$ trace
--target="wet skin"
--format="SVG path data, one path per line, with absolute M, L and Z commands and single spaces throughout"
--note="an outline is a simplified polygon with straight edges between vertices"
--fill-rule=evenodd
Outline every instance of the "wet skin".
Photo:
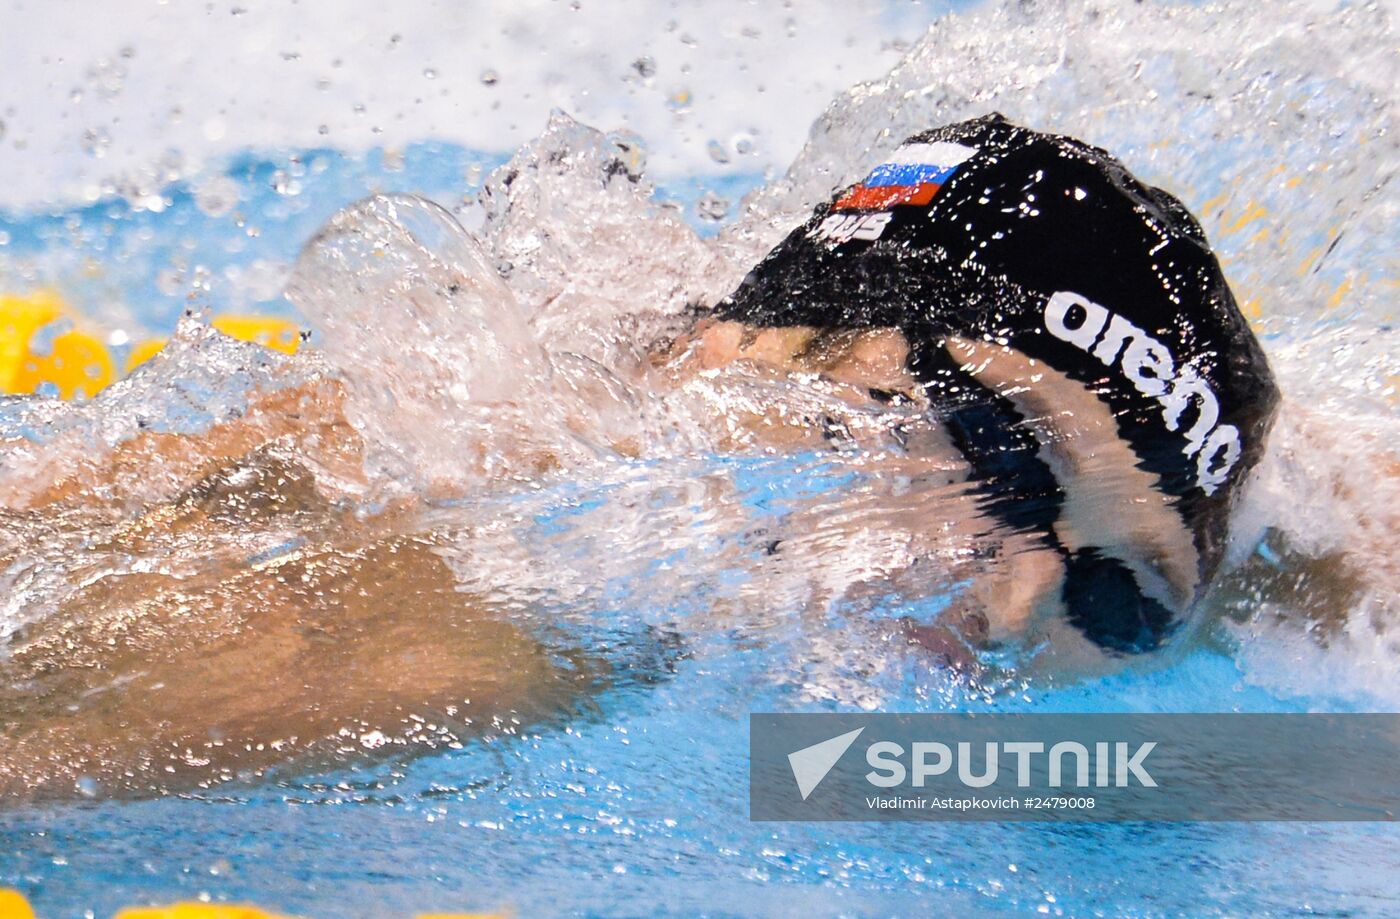
M 341 413 L 343 395 L 335 382 L 320 381 L 261 397 L 242 415 L 195 437 L 143 433 L 97 459 L 78 449 L 8 488 L 0 539 L 38 521 L 57 530 L 106 535 L 70 548 L 77 559 L 65 599 L 14 635 L 0 669 L 0 796 L 155 793 L 247 780 L 283 763 L 298 768 L 457 743 L 503 718 L 542 719 L 598 684 L 603 665 L 583 655 L 566 667 L 504 610 L 458 590 L 430 532 L 417 534 L 404 507 L 361 521 L 320 497 L 317 479 L 355 484 L 360 474 L 358 438 Z M 1165 598 L 1189 592 L 1188 563 L 1149 482 L 1121 476 L 1111 505 L 1096 504 L 1084 481 L 1103 479 L 1103 463 L 1128 463 L 1097 400 L 1007 349 L 985 354 L 979 344 L 952 342 L 988 385 L 1016 392 L 1034 375 L 1037 403 L 1023 407 L 1046 428 L 1046 456 L 1066 482 L 1067 508 L 1057 526 L 1059 539 L 1120 547 L 1122 554 L 1157 572 Z M 936 623 L 903 623 L 906 637 L 956 666 L 972 666 L 972 647 L 1016 638 L 1034 621 L 1057 614 L 1061 558 L 1031 535 L 995 531 L 969 498 L 920 507 L 888 496 L 875 517 L 880 528 L 905 539 L 915 557 L 955 541 L 993 543 L 996 560 Z M 815 381 L 856 414 L 896 397 L 922 409 L 922 393 L 907 369 L 909 345 L 895 329 L 832 333 L 804 327 L 759 329 L 705 319 L 652 356 L 652 380 L 673 387 L 728 369 Z M 913 425 L 900 450 L 873 449 L 871 462 L 890 475 L 953 481 L 967 478 L 965 464 L 936 424 Z M 829 448 L 826 425 L 775 421 L 783 406 L 713 420 L 717 444 L 782 449 Z M 302 542 L 251 562 L 234 537 L 247 530 L 296 533 Z M 841 525 L 796 514 L 789 524 L 789 551 L 802 552 L 803 530 L 839 541 Z M 134 518 L 126 506 L 151 468 L 160 468 L 169 499 L 148 502 Z M 195 570 L 164 570 L 173 545 L 209 545 L 206 561 Z M 140 572 L 103 560 L 150 558 Z M 866 435 L 856 423 L 835 425 L 858 443 Z M 528 468 L 551 468 L 550 457 L 521 456 Z
M 301 769 L 389 754 L 416 754 L 547 717 L 605 681 L 603 664 L 576 653 L 570 661 L 509 621 L 505 611 L 459 591 L 431 536 L 390 535 L 382 520 L 366 527 L 336 513 L 318 498 L 306 471 L 256 453 L 202 480 L 170 505 L 153 509 L 86 550 L 95 559 L 159 557 L 175 543 L 225 544 L 238 527 L 293 525 L 310 539 L 258 560 L 216 554 L 196 570 L 112 573 L 89 580 L 56 610 L 12 637 L 0 674 L 0 799 L 88 794 L 143 795 L 245 782 L 284 762 Z
M 1178 611 L 1191 603 L 1197 587 L 1197 558 L 1192 538 L 1153 475 L 1141 471 L 1107 406 L 1080 384 L 1011 348 L 953 338 L 944 344 L 951 355 L 985 385 L 1009 399 L 1026 419 L 1041 445 L 1039 456 L 1053 471 L 1066 496 L 1053 535 L 1070 551 L 1090 545 L 1116 557 L 1133 569 L 1147 593 Z M 682 372 L 708 371 L 742 362 L 787 373 L 821 376 L 851 389 L 853 402 L 873 390 L 901 395 L 918 403 L 922 394 L 908 370 L 910 345 L 899 331 L 891 328 L 825 333 L 810 327 L 755 328 L 732 322 L 704 320 L 674 344 L 665 361 Z M 1064 611 L 1059 596 L 1064 572 L 1062 557 L 1032 534 L 1000 532 L 996 539 L 999 561 L 961 595 L 952 613 L 933 625 L 909 623 L 910 636 L 959 664 L 969 663 L 964 643 L 1007 639 L 1022 633 L 1033 620 L 1052 620 Z M 917 444 L 888 455 L 889 469 L 905 475 L 945 475 L 948 468 L 965 468 L 960 454 L 935 424 Z M 986 524 L 975 509 L 966 508 L 962 521 L 943 516 L 922 525 L 979 530 Z M 939 509 L 957 516 L 956 506 Z

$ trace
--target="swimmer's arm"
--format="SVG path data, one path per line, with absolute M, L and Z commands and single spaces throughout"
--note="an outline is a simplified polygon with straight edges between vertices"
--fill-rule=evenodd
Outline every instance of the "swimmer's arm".
M 147 796 L 254 779 L 277 765 L 303 770 L 379 756 L 430 751 L 509 724 L 553 711 L 599 677 L 599 667 L 581 658 L 562 670 L 553 654 L 482 600 L 459 592 L 450 571 L 425 540 L 399 537 L 348 550 L 306 549 L 265 565 L 217 564 L 194 576 L 115 574 L 81 587 L 64 607 L 15 638 L 0 668 L 0 802 L 88 793 Z
M 905 367 L 908 349 L 902 334 L 892 329 L 821 331 L 811 327 L 758 328 L 731 321 L 705 319 L 650 357 L 655 378 L 663 389 L 703 400 L 708 411 L 697 413 L 723 450 L 795 450 L 828 448 L 833 435 L 839 439 L 886 438 L 889 433 L 888 402 L 897 399 L 907 405 L 919 404 L 918 388 Z
M 1119 431 L 1119 422 L 1105 402 L 1066 375 L 1011 348 L 988 343 L 951 338 L 948 351 L 984 385 L 1011 401 L 1042 445 L 1038 455 L 1050 468 L 1065 497 L 1054 531 L 1059 543 L 1069 551 L 1089 549 L 1120 559 L 1133 570 L 1139 582 L 1155 599 L 1176 610 L 1190 605 L 1198 587 L 1198 558 L 1194 540 L 1175 506 L 1176 499 L 1161 490 L 1159 477 L 1141 467 L 1138 457 Z
M 818 558 L 831 544 L 888 546 L 890 557 L 956 556 L 958 549 L 987 541 L 988 522 L 970 490 L 955 487 L 967 477 L 966 463 L 937 426 L 921 422 L 902 425 L 903 450 L 872 450 L 862 459 L 862 469 L 878 480 L 935 483 L 930 503 L 922 507 L 917 488 L 896 497 L 859 492 L 788 517 L 784 551 Z M 868 405 L 872 389 L 917 400 L 919 390 L 907 368 L 910 346 L 896 329 L 879 329 L 823 335 L 811 327 L 755 328 L 731 321 L 703 320 L 656 357 L 676 382 L 743 363 L 749 372 L 818 375 L 845 388 L 846 402 Z M 975 645 L 1019 635 L 1049 598 L 1057 597 L 1063 568 L 1060 556 L 1033 535 L 996 534 L 997 559 L 979 570 L 955 609 L 935 625 L 910 623 L 910 637 L 951 660 L 962 660 L 967 642 Z M 795 425 L 781 423 L 783 406 L 774 406 L 768 414 L 743 416 L 739 420 L 760 446 L 826 448 L 819 426 L 806 419 Z M 849 585 L 830 585 L 836 591 L 851 589 Z M 888 582 L 897 588 L 900 577 Z
M 270 442 L 284 440 L 323 477 L 339 481 L 349 489 L 363 483 L 360 438 L 342 415 L 344 394 L 339 383 L 323 380 L 255 396 L 245 411 L 192 435 L 144 432 L 111 448 L 93 443 L 86 435 L 64 435 L 38 448 L 24 440 L 9 444 L 10 466 L 0 484 L 0 506 L 16 510 L 32 510 L 58 504 L 144 505 L 170 499 L 214 471 Z M 23 463 L 25 455 L 34 455 L 35 462 Z

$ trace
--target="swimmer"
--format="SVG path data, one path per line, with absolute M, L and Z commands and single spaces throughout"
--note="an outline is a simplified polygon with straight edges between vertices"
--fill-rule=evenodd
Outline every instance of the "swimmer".
M 857 185 L 840 192 L 771 252 L 732 294 L 673 349 L 698 368 L 715 368 L 737 360 L 833 377 L 883 400 L 920 400 L 936 430 L 939 449 L 961 456 L 985 516 L 1000 523 L 1008 556 L 999 585 L 982 584 L 966 619 L 994 632 L 1019 632 L 1035 619 L 1067 622 L 1091 644 L 1117 654 L 1154 650 L 1183 624 L 1221 562 L 1232 503 L 1262 452 L 1279 397 L 1268 366 L 1196 221 L 1174 196 L 1141 183 L 1107 153 L 1071 139 L 1029 131 L 995 115 L 911 136 Z M 944 645 L 945 631 L 914 625 L 912 635 Z
M 817 382 L 852 414 L 815 417 L 806 428 L 773 424 L 761 413 L 712 420 L 717 444 L 799 450 L 861 440 L 861 409 L 893 409 L 876 464 L 910 482 L 909 493 L 880 495 L 879 526 L 907 537 L 909 568 L 953 538 L 995 562 L 937 622 L 905 622 L 905 636 L 955 663 L 971 664 L 978 646 L 1042 635 L 1063 653 L 1123 657 L 1157 649 L 1185 624 L 1221 562 L 1231 507 L 1260 455 L 1279 398 L 1268 367 L 1195 220 L 1171 195 L 1138 182 L 1107 152 L 990 117 L 924 132 L 904 142 L 858 186 L 841 191 L 762 260 L 735 291 L 675 338 L 655 346 L 640 379 L 677 390 L 727 368 Z M 604 665 L 558 667 L 553 654 L 488 600 L 457 592 L 453 576 L 405 508 L 364 520 L 315 494 L 315 476 L 356 479 L 361 445 L 345 414 L 345 386 L 325 379 L 255 398 L 247 411 L 197 438 L 143 432 L 95 461 L 77 451 L 32 473 L 0 522 L 43 518 L 54 526 L 124 494 L 156 458 L 169 496 L 128 521 L 124 508 L 103 510 L 102 540 L 85 537 L 72 551 L 154 559 L 181 540 L 210 546 L 209 569 L 107 576 L 89 564 L 57 607 L 12 638 L 0 666 L 0 794 L 69 794 L 90 778 L 105 792 L 155 793 L 367 748 L 402 732 L 408 716 L 426 710 L 456 739 L 492 717 L 557 711 L 578 688 L 567 674 Z M 270 514 L 307 544 L 252 566 L 218 548 Z M 794 521 L 773 550 L 800 558 L 804 538 L 833 536 L 831 521 Z M 954 479 L 966 486 L 958 500 L 923 503 L 910 496 Z M 556 469 L 558 457 L 520 455 L 520 469 Z M 316 456 L 315 475 L 285 459 Z

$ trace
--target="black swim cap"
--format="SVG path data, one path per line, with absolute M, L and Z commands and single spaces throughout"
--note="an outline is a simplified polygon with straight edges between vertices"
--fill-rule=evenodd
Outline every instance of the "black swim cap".
M 911 367 L 987 490 L 989 508 L 1015 525 L 1048 529 L 1058 516 L 1056 484 L 1015 406 L 974 379 L 946 347 L 950 338 L 1006 345 L 1068 377 L 1107 404 L 1139 467 L 1157 477 L 1157 489 L 1171 496 L 1196 545 L 1201 587 L 1213 574 L 1222 554 L 1229 509 L 1248 471 L 1260 457 L 1278 397 L 1265 357 L 1241 314 L 1199 225 L 1175 197 L 1139 182 L 1108 153 L 1075 140 L 1024 129 L 994 115 L 909 137 L 859 184 L 840 193 L 774 249 L 717 309 L 718 316 L 755 325 L 842 328 L 897 327 L 912 343 Z M 1105 646 L 1134 651 L 1154 646 L 1173 626 L 1156 608 L 1139 615 L 1143 628 L 1093 623 L 1124 611 L 1071 609 L 1071 619 Z M 1069 570 L 1065 599 L 1085 603 L 1116 594 L 1123 574 L 1081 552 Z

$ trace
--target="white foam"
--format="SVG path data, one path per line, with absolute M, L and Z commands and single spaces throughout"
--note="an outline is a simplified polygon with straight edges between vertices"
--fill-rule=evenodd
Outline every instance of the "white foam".
M 7 4 L 0 27 L 0 121 L 0 207 L 93 197 L 110 178 L 193 170 L 203 161 L 245 148 L 398 147 L 432 137 L 503 155 L 535 135 L 555 107 L 608 129 L 625 127 L 649 139 L 653 169 L 670 176 L 781 169 L 795 153 L 810 122 L 842 87 L 884 73 L 942 7 L 903 3 L 857 4 L 828 0 L 789 10 L 786 4 L 723 0 L 707 3 L 578 0 L 496 0 L 468 5 L 421 1 L 341 0 L 292 4 L 237 0 L 206 4 L 147 0 L 110 0 L 99 15 L 57 15 L 47 3 Z M 723 153 L 724 165 L 709 152 L 711 143 Z

